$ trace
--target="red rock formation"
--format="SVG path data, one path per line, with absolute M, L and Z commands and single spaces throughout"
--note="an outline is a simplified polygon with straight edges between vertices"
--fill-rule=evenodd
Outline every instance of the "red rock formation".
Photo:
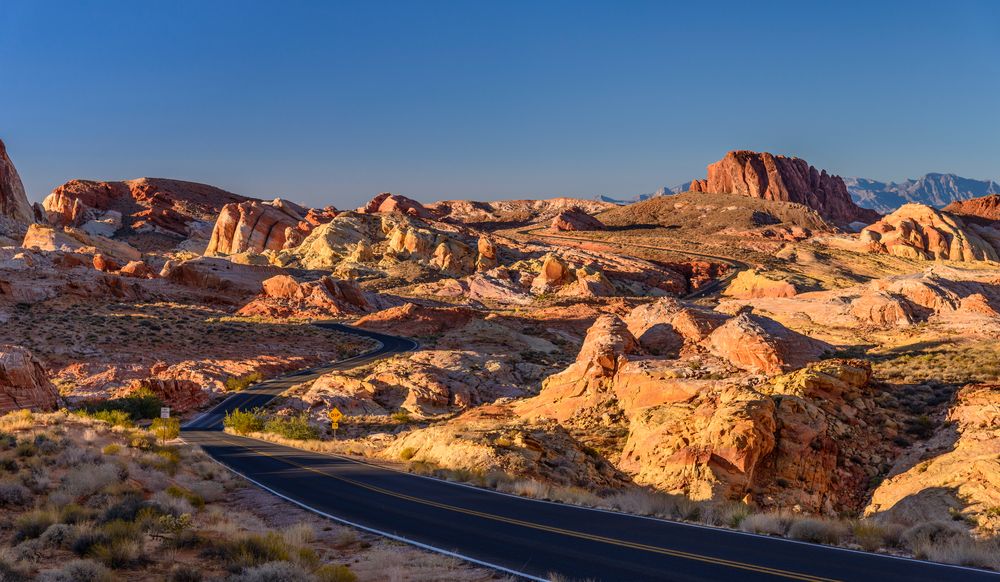
M 167 280 L 203 290 L 226 291 L 247 295 L 260 292 L 263 281 L 276 275 L 282 273 L 282 269 L 276 267 L 238 264 L 221 258 L 199 257 L 199 258 L 181 262 L 167 261 L 159 275 Z
M 278 250 L 298 245 L 316 226 L 331 221 L 336 215 L 336 210 L 331 207 L 321 210 L 307 209 L 279 198 L 270 203 L 253 200 L 225 205 L 222 209 L 213 229 L 210 242 L 205 251 L 206 255 L 234 254 L 247 251 L 260 252 L 267 250 Z
M 29 223 L 33 221 L 33 213 L 27 199 L 24 188 L 18 173 L 7 154 L 5 144 L 0 139 L 0 216 L 18 223 Z
M 24 347 L 9 345 L 0 345 L 0 414 L 19 409 L 54 409 L 58 401 L 58 392 L 47 376 L 40 362 Z
M 457 307 L 449 308 L 426 307 L 410 303 L 401 306 L 389 308 L 360 318 L 354 325 L 366 329 L 415 337 L 431 335 L 462 327 L 474 317 L 475 312 L 470 309 Z
M 300 283 L 288 275 L 277 275 L 262 282 L 263 292 L 238 311 L 237 315 L 273 317 L 327 317 L 362 313 L 370 310 L 370 305 L 358 286 L 353 281 L 339 280 L 324 276 L 315 281 Z
M 861 232 L 860 240 L 869 244 L 871 250 L 911 259 L 928 260 L 942 259 L 959 261 L 1000 260 L 997 250 L 989 241 L 980 236 L 976 230 L 968 226 L 958 217 L 921 204 L 906 204 L 877 222 L 866 227 Z
M 1000 195 L 994 194 L 962 201 L 956 201 L 952 202 L 943 208 L 944 211 L 967 218 L 976 219 L 981 219 L 989 222 L 1000 220 Z
M 140 390 L 149 390 L 159 398 L 165 405 L 170 407 L 174 413 L 183 413 L 197 408 L 207 402 L 208 394 L 199 383 L 185 379 L 152 377 L 140 380 L 133 380 L 124 390 L 120 392 L 118 396 L 126 396 Z
M 706 180 L 695 180 L 691 185 L 691 191 L 741 195 L 763 199 L 799 203 L 814 209 L 822 216 L 843 226 L 856 221 L 868 224 L 878 219 L 879 214 L 875 211 L 858 207 L 852 200 L 842 179 L 818 170 L 801 159 L 743 150 L 730 152 L 721 160 L 708 166 L 708 176 Z
M 381 193 L 357 211 L 366 214 L 397 212 L 421 218 L 433 218 L 432 214 L 419 202 L 404 196 L 390 193 Z
M 73 180 L 59 187 L 46 197 L 42 204 L 49 222 L 57 226 L 80 226 L 89 221 L 98 219 L 109 211 L 120 213 L 124 220 L 123 226 L 137 232 L 154 232 L 185 238 L 201 233 L 207 222 L 214 220 L 225 204 L 245 202 L 248 198 L 203 184 L 158 178 L 142 178 L 135 180 L 116 182 L 104 182 L 84 180 Z
M 551 223 L 551 229 L 558 231 L 585 231 L 604 230 L 605 226 L 600 220 L 588 214 L 581 208 L 575 206 L 562 211 L 554 217 Z

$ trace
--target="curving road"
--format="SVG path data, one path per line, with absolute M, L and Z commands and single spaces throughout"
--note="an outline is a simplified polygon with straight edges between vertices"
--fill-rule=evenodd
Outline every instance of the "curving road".
M 1000 581 L 1000 575 L 983 571 L 853 551 L 731 531 L 538 501 L 413 475 L 333 455 L 320 454 L 228 434 L 221 430 L 224 411 L 260 406 L 290 386 L 336 369 L 345 369 L 389 355 L 417 349 L 415 341 L 325 322 L 318 325 L 375 339 L 382 345 L 368 354 L 258 384 L 228 399 L 184 427 L 183 439 L 200 446 L 217 461 L 261 487 L 320 515 L 395 539 L 534 580 L 546 580 L 558 573 L 562 578 L 613 581 L 674 580 L 800 580 L 818 582 L 835 580 L 924 581 L 963 580 Z

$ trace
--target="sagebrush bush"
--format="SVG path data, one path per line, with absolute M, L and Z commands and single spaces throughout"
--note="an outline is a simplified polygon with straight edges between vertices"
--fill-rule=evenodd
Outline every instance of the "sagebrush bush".
M 285 561 L 275 561 L 244 569 L 240 574 L 229 578 L 230 582 L 282 582 L 293 581 L 312 582 L 316 580 L 311 574 L 298 565 Z
M 782 536 L 786 534 L 791 524 L 791 519 L 786 515 L 775 513 L 766 513 L 762 514 L 752 514 L 743 519 L 739 529 L 753 533 Z
M 110 571 L 102 565 L 90 560 L 74 560 L 67 563 L 58 569 L 42 571 L 38 577 L 38 582 L 113 582 L 114 578 Z
M 265 422 L 264 431 L 270 433 L 294 440 L 310 440 L 319 438 L 319 430 L 309 422 L 308 413 L 303 413 L 298 415 L 273 417 Z
M 32 494 L 30 490 L 23 485 L 15 483 L 0 483 L 0 507 L 19 507 L 27 505 L 32 501 Z
M 224 418 L 224 426 L 236 433 L 242 435 L 263 431 L 265 422 L 263 411 L 259 408 L 248 410 L 234 410 L 226 414 Z
M 62 479 L 62 489 L 73 497 L 87 497 L 114 483 L 123 482 L 127 476 L 127 471 L 123 474 L 122 466 L 111 463 L 103 463 L 94 465 L 83 465 L 70 470 Z
M 815 543 L 838 544 L 845 537 L 847 532 L 844 525 L 835 521 L 817 518 L 796 518 L 788 529 L 788 536 L 793 539 Z
M 253 372 L 242 376 L 228 378 L 225 382 L 225 386 L 228 391 L 241 391 L 263 380 L 263 375 L 259 372 Z
M 56 523 L 49 526 L 41 535 L 39 539 L 45 547 L 56 548 L 69 548 L 75 540 L 76 530 L 74 526 L 62 523 Z
M 28 512 L 18 517 L 15 521 L 14 527 L 15 539 L 18 541 L 37 538 L 56 522 L 57 516 L 54 511 L 43 509 Z

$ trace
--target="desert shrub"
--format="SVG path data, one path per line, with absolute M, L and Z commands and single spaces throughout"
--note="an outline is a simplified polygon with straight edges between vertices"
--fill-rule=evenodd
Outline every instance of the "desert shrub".
M 101 410 L 91 412 L 84 410 L 79 412 L 79 414 L 98 421 L 104 422 L 112 426 L 123 427 L 132 427 L 134 424 L 132 419 L 127 412 L 120 410 Z
M 281 536 L 273 532 L 262 535 L 258 534 L 250 534 L 231 539 L 218 540 L 214 545 L 205 552 L 207 555 L 220 558 L 231 572 L 238 572 L 270 562 L 286 562 L 292 557 L 287 545 Z
M 117 455 L 121 450 L 121 445 L 114 443 L 112 443 L 107 445 L 102 448 L 102 453 L 106 455 Z
M 901 542 L 919 557 L 926 557 L 923 553 L 927 548 L 946 543 L 956 539 L 968 538 L 969 534 L 965 528 L 957 523 L 946 521 L 930 521 L 915 525 L 905 530 L 901 536 Z
M 125 496 L 115 503 L 106 508 L 98 522 L 102 524 L 118 521 L 129 522 L 134 522 L 142 511 L 151 507 L 150 503 L 145 501 L 141 496 L 134 494 L 130 494 Z
M 836 544 L 840 542 L 846 534 L 846 528 L 840 523 L 834 521 L 816 518 L 801 518 L 793 521 L 788 530 L 788 536 L 793 539 L 815 543 Z
M 614 494 L 604 499 L 604 505 L 614 510 L 638 515 L 661 516 L 668 516 L 673 514 L 676 506 L 676 499 L 672 495 L 640 489 L 633 489 Z
M 73 497 L 87 497 L 114 483 L 124 481 L 127 476 L 127 471 L 123 476 L 121 467 L 111 463 L 105 463 L 94 465 L 84 465 L 71 470 L 62 478 L 62 489 Z
M 26 487 L 20 484 L 12 483 L 0 483 L 0 507 L 18 507 L 28 505 L 32 500 L 32 494 Z
M 269 433 L 276 434 L 285 438 L 296 440 L 310 440 L 319 438 L 319 432 L 317 428 L 309 423 L 308 416 L 305 412 L 299 415 L 270 418 L 265 423 L 264 430 Z
M 224 420 L 224 426 L 229 429 L 238 434 L 244 435 L 256 432 L 261 432 L 264 428 L 265 421 L 263 413 L 260 408 L 256 408 L 249 410 L 235 410 L 226 414 Z
M 59 515 L 58 519 L 60 523 L 71 524 L 78 524 L 90 519 L 92 515 L 92 511 L 77 504 L 73 503 L 69 503 L 62 506 L 59 510 Z
M 15 540 L 18 541 L 37 538 L 50 526 L 55 523 L 57 517 L 53 511 L 42 509 L 26 513 L 17 518 L 14 528 Z
M 241 391 L 256 383 L 262 381 L 263 377 L 260 372 L 254 372 L 241 376 L 228 378 L 225 382 L 225 388 L 229 391 Z
M 412 419 L 409 412 L 403 408 L 392 413 L 390 417 L 393 421 L 400 423 L 411 423 Z
M 205 507 L 205 502 L 203 498 L 191 491 L 183 488 L 177 485 L 172 485 L 165 490 L 166 494 L 175 498 L 187 500 L 194 508 L 201 509 Z
M 929 560 L 971 567 L 993 569 L 1000 568 L 1000 548 L 989 542 L 977 540 L 970 537 L 955 537 L 941 543 L 924 545 L 914 553 Z
M 731 503 L 719 502 L 721 503 L 710 504 L 707 508 L 704 517 L 705 522 L 714 525 L 722 527 L 739 528 L 743 521 L 750 513 L 750 507 L 744 503 Z
M 76 531 L 73 526 L 62 523 L 56 523 L 51 525 L 43 532 L 39 538 L 41 542 L 45 547 L 58 548 L 69 548 L 75 539 Z
M 183 496 L 175 496 L 171 495 L 165 491 L 160 491 L 153 495 L 150 501 L 163 513 L 179 517 L 184 514 L 194 514 L 195 508 L 187 498 Z
M 298 565 L 285 561 L 276 561 L 245 569 L 241 574 L 228 579 L 232 582 L 284 582 L 292 580 L 309 582 L 315 580 L 313 576 Z
M 314 573 L 315 578 L 320 582 L 356 582 L 358 578 L 347 565 L 325 565 L 318 568 Z
M 742 522 L 740 526 L 741 530 L 753 533 L 782 536 L 786 534 L 791 524 L 791 517 L 778 513 L 749 514 Z
M 18 471 L 18 462 L 14 459 L 8 458 L 0 459 L 0 471 L 8 472 L 13 473 Z
M 17 443 L 17 439 L 15 435 L 5 432 L 0 431 L 0 451 L 7 450 L 14 447 Z
M 18 582 L 29 579 L 29 575 L 18 568 L 13 564 L 7 562 L 7 558 L 0 557 L 0 582 Z
M 167 582 L 200 582 L 204 579 L 200 569 L 186 564 L 175 564 L 167 576 Z
M 163 401 L 149 389 L 141 389 L 127 396 L 99 402 L 88 402 L 83 405 L 82 410 L 88 415 L 103 420 L 96 414 L 107 412 L 123 412 L 130 420 L 149 419 L 158 418 Z
M 166 441 L 176 439 L 180 433 L 180 422 L 178 418 L 155 418 L 150 426 L 150 430 L 160 441 Z
M 225 491 L 225 486 L 220 483 L 213 481 L 198 481 L 190 484 L 189 488 L 191 492 L 201 497 L 206 502 L 213 502 L 223 498 Z
M 114 578 L 111 573 L 104 566 L 90 560 L 74 560 L 63 565 L 60 569 L 43 571 L 38 578 L 38 582 L 113 582 Z
M 399 455 L 402 460 L 408 461 L 414 457 L 416 453 L 416 449 L 412 447 L 406 447 L 400 451 Z
M 146 559 L 140 538 L 114 538 L 107 542 L 93 547 L 90 553 L 93 557 L 107 566 L 116 569 L 134 566 L 144 563 Z
M 78 533 L 71 545 L 71 550 L 79 556 L 85 556 L 91 554 L 94 548 L 110 541 L 109 536 L 101 530 L 82 528 Z
M 15 454 L 19 457 L 26 458 L 35 456 L 38 451 L 36 445 L 31 440 L 20 440 L 15 447 Z
M 286 544 L 293 546 L 303 546 L 315 540 L 316 534 L 315 530 L 312 525 L 305 523 L 299 523 L 285 528 L 282 532 L 282 536 Z

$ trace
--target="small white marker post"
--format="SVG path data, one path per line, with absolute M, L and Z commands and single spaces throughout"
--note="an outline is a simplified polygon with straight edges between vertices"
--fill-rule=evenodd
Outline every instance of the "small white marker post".
M 160 418 L 165 419 L 169 419 L 170 417 L 170 408 L 168 407 L 161 407 L 160 412 Z

